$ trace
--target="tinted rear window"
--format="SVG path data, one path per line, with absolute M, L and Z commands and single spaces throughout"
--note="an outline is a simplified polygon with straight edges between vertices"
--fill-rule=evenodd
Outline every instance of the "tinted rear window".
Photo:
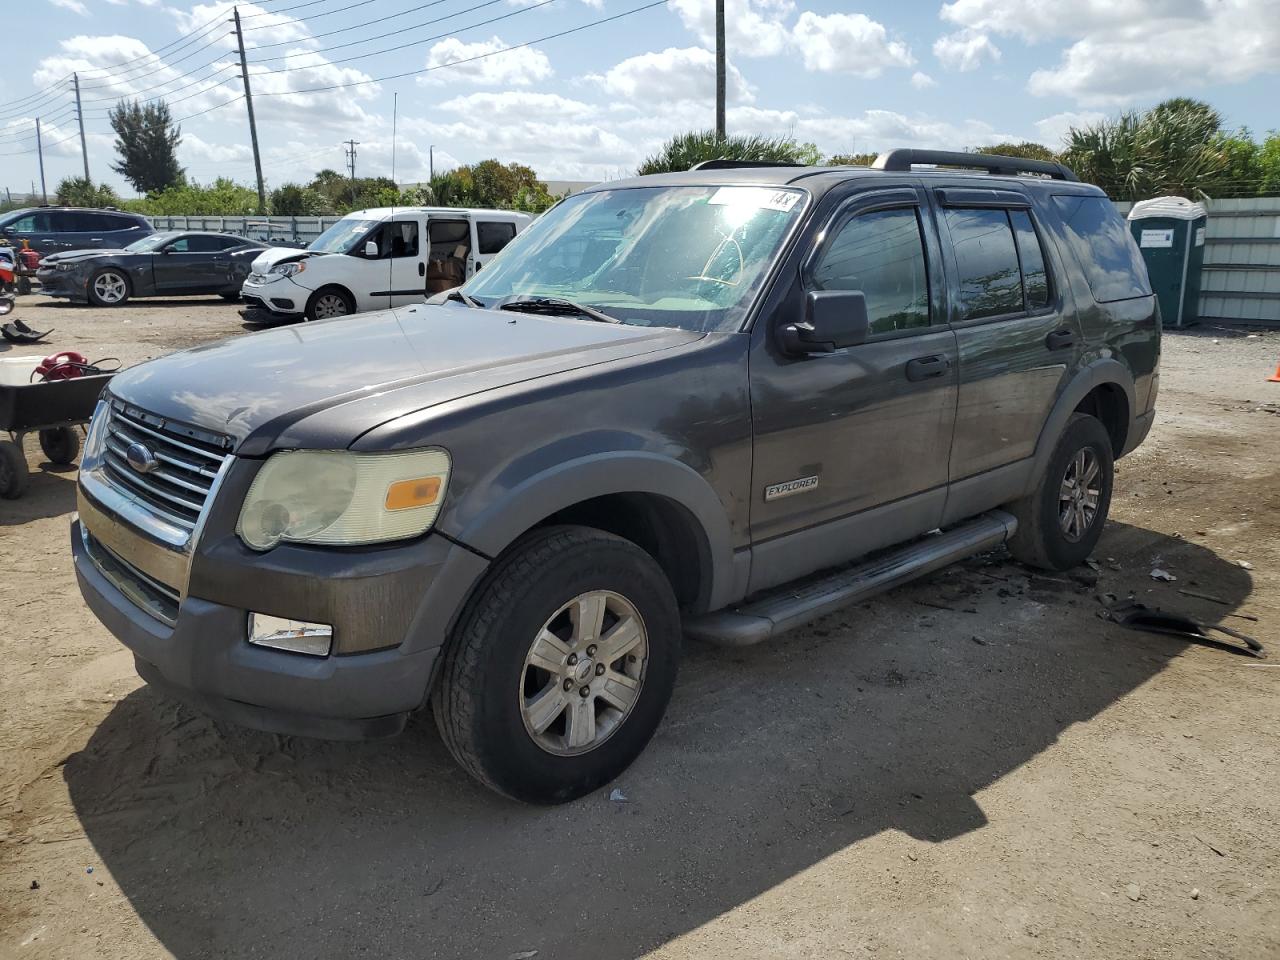
M 1056 195 L 1054 200 L 1066 228 L 1066 235 L 1087 279 L 1096 301 L 1102 303 L 1150 295 L 1151 291 L 1145 266 L 1140 253 L 1125 224 L 1110 201 L 1103 197 Z
M 952 242 L 959 274 L 961 319 L 966 320 L 1020 313 L 1024 310 L 1022 282 L 1014 239 L 1007 214 L 1003 209 L 951 208 L 944 212 Z
M 501 251 L 516 235 L 515 224 L 507 222 L 481 222 L 477 223 L 479 254 L 495 254 Z

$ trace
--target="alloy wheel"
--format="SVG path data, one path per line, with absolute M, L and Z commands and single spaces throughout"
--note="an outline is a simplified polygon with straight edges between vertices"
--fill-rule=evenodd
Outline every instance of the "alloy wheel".
M 1078 451 L 1068 464 L 1060 487 L 1059 500 L 1059 524 L 1064 537 L 1072 543 L 1080 541 L 1091 528 L 1097 516 L 1101 487 L 1101 470 L 1097 455 L 1091 448 L 1086 447 Z
M 127 287 L 124 277 L 117 273 L 111 272 L 105 272 L 94 278 L 94 290 L 99 299 L 105 303 L 112 304 L 121 302 L 126 297 Z
M 527 731 L 541 749 L 560 756 L 579 755 L 597 748 L 621 726 L 634 709 L 643 685 L 648 654 L 648 634 L 639 612 L 626 598 L 610 591 L 597 590 L 581 594 L 562 606 L 541 628 L 526 654 L 518 691 L 520 711 Z

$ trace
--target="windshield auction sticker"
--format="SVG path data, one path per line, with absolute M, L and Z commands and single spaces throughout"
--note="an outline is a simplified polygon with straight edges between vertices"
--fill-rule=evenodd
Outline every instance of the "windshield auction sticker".
M 800 194 L 792 191 L 752 187 L 721 187 L 708 200 L 708 204 L 741 206 L 785 212 L 789 212 L 800 198 Z

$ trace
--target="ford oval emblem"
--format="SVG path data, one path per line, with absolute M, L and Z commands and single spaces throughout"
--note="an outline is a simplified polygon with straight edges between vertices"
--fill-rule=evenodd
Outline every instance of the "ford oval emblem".
M 125 458 L 131 468 L 137 472 L 145 474 L 154 470 L 159 466 L 159 462 L 151 451 L 144 444 L 135 442 L 128 447 L 125 452 Z

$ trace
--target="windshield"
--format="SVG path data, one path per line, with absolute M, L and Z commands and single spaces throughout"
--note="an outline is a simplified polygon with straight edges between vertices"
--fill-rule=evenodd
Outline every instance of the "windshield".
M 516 237 L 495 261 L 462 287 L 466 294 L 489 307 L 532 296 L 558 297 L 593 307 L 627 324 L 676 327 L 697 331 L 737 328 L 803 205 L 803 193 L 795 189 L 725 186 L 631 188 L 584 193 L 563 201 Z
M 314 252 L 347 254 L 381 221 L 373 219 L 344 218 L 330 227 L 308 245 L 307 249 Z
M 128 245 L 123 249 L 133 252 L 149 252 L 157 249 L 167 242 L 173 239 L 176 234 L 170 233 L 156 233 L 140 239 Z

